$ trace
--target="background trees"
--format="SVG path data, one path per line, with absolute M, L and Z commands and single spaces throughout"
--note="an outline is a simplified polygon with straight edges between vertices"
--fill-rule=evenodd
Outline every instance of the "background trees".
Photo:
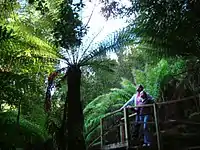
M 100 43 L 94 44 L 91 36 L 91 43 L 82 43 L 82 39 L 86 36 L 89 29 L 80 18 L 81 9 L 84 9 L 84 3 L 81 1 L 77 3 L 73 1 L 59 0 L 54 1 L 50 0 L 44 1 L 4 1 L 0 2 L 0 6 L 2 13 L 0 15 L 0 57 L 0 111 L 1 125 L 4 130 L 0 134 L 0 141 L 5 147 L 9 147 L 11 143 L 16 147 L 25 147 L 31 144 L 38 144 L 51 138 L 54 148 L 76 147 L 88 147 L 99 136 L 99 119 L 104 115 L 121 107 L 131 96 L 135 91 L 134 84 L 141 83 L 145 85 L 145 89 L 159 101 L 165 101 L 199 93 L 199 28 L 199 17 L 198 13 L 199 2 L 195 1 L 168 1 L 164 0 L 154 1 L 143 1 L 139 0 L 131 1 L 131 5 L 127 6 L 114 1 L 101 1 L 104 5 L 102 12 L 109 19 L 110 16 L 118 17 L 124 16 L 128 20 L 129 24 L 125 29 L 116 32 Z M 57 78 L 55 82 L 57 86 L 52 99 L 52 107 L 51 112 L 45 113 L 43 109 L 46 85 L 48 75 L 54 70 L 60 68 L 60 59 L 67 64 L 62 66 L 67 68 L 67 72 L 63 72 Z M 10 139 L 22 136 L 28 139 L 28 144 L 16 139 L 14 144 L 5 137 L 7 134 Z M 108 50 L 117 55 L 117 59 L 112 60 L 107 54 Z M 67 138 L 72 141 L 67 144 Z M 76 138 L 81 138 L 78 144 Z M 200 106 L 196 104 L 197 111 Z M 14 132 L 15 128 L 19 129 Z
M 26 20 L 26 16 L 25 18 L 24 15 L 32 15 L 21 8 L 20 3 L 14 2 L 10 2 L 2 1 L 0 4 L 2 6 L 1 21 L 1 30 L 0 53 L 1 57 L 0 64 L 0 77 L 1 75 L 0 96 L 2 125 L 5 129 L 2 130 L 2 138 L 1 142 L 4 146 L 4 148 L 15 147 L 25 147 L 30 144 L 45 140 L 47 136 L 44 134 L 47 134 L 45 127 L 45 120 L 46 116 L 43 110 L 44 92 L 45 84 L 44 84 L 46 75 L 52 71 L 56 63 L 57 53 L 57 49 L 48 41 L 38 35 L 34 32 L 37 27 L 33 28 L 30 25 Z M 16 139 L 25 139 L 29 142 L 27 143 L 23 142 Z M 10 139 L 17 138 L 9 142 L 5 136 L 9 137 Z M 9 113 L 3 111 L 14 111 Z M 30 140 L 35 137 L 36 140 Z M 23 138 L 19 138 L 20 135 Z M 32 132 L 31 128 L 34 130 Z

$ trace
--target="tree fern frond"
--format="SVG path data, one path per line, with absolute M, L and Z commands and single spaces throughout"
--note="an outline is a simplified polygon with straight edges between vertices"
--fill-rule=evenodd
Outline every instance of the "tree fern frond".
M 106 59 L 98 59 L 94 60 L 90 60 L 86 62 L 83 64 L 80 65 L 83 66 L 88 66 L 94 68 L 94 69 L 97 68 L 99 69 L 100 68 L 106 71 L 110 72 L 114 72 L 114 67 L 116 66 L 116 62 L 114 60 Z
M 124 78 L 122 78 L 122 81 L 120 83 L 122 87 L 122 88 L 126 89 L 127 88 L 131 88 L 134 92 L 136 89 L 135 85 L 132 85 L 134 84 L 130 81 Z
M 85 48 L 84 49 L 84 50 L 80 58 L 81 59 L 85 57 L 87 57 L 87 53 L 91 47 L 94 41 L 102 31 L 103 29 L 103 28 L 94 36 L 93 37 L 90 41 L 87 47 Z
M 31 50 L 31 53 L 34 55 L 38 55 L 46 57 L 55 58 L 59 57 L 56 55 L 58 54 L 56 50 L 56 46 L 55 48 L 53 44 L 52 44 L 47 41 L 42 40 L 39 38 L 35 36 L 30 34 L 30 33 L 23 32 L 19 29 L 20 30 L 16 31 L 18 36 L 19 36 L 18 38 L 19 40 L 15 42 L 19 44 L 23 44 L 23 46 L 26 50 L 26 48 Z M 16 38 L 15 40 L 17 40 Z M 24 40 L 25 39 L 27 40 Z
M 13 145 L 13 144 L 17 147 L 24 147 L 28 146 L 25 144 L 29 143 L 31 144 L 35 144 L 38 142 L 44 142 L 47 137 L 47 134 L 45 130 L 39 126 L 27 120 L 22 116 L 21 115 L 20 122 L 20 130 L 16 130 L 18 126 L 17 125 L 16 119 L 17 117 L 17 113 L 13 111 L 9 111 L 7 112 L 1 112 L 0 115 L 0 125 L 2 130 L 1 131 L 2 138 L 1 141 L 2 142 L 7 145 Z M 12 139 L 12 141 L 8 140 L 6 139 Z M 19 138 L 20 137 L 22 138 Z
M 93 140 L 97 137 L 99 136 L 96 136 L 100 134 L 100 127 L 99 123 L 96 127 L 96 128 L 93 129 L 95 130 L 92 130 L 89 132 L 88 133 L 86 137 L 85 137 L 87 145 L 90 145 L 91 142 L 93 142 Z
M 15 105 L 18 101 L 21 98 L 25 97 L 24 93 L 30 90 L 37 91 L 37 86 L 38 86 L 35 80 L 31 79 L 31 78 L 28 73 L 20 74 L 16 74 L 12 72 L 4 72 L 0 71 L 0 77 L 2 82 L 1 83 L 0 87 L 1 93 L 0 92 L 1 101 L 7 100 L 6 101 L 7 103 L 11 105 Z
M 124 89 L 112 88 L 111 91 L 115 94 L 121 97 L 129 99 L 132 95 L 125 91 Z
M 116 32 L 115 32 L 112 34 L 105 40 L 98 45 L 98 48 L 93 50 L 87 55 L 80 60 L 80 64 L 83 64 L 90 60 L 94 59 L 94 58 L 99 56 L 103 54 L 105 54 L 110 51 L 115 51 L 119 50 L 123 47 L 127 46 L 128 41 L 129 42 L 127 39 L 131 40 L 133 36 L 131 34 L 127 34 L 128 30 L 129 29 L 125 28 L 120 31 Z
M 2 43 L 2 42 L 13 38 L 13 34 L 12 36 L 13 33 L 13 31 L 11 28 L 10 30 L 5 26 L 0 25 L 0 43 Z
M 25 30 L 21 30 L 21 26 L 17 26 L 9 25 L 7 27 L 13 30 L 14 36 L 14 37 L 0 44 L 0 54 L 2 57 L 3 64 L 7 64 L 15 66 L 17 62 L 19 63 L 17 64 L 29 62 L 27 61 L 33 62 L 38 60 L 46 62 L 53 62 L 57 61 L 58 57 L 60 57 L 60 56 L 57 52 L 57 50 L 52 44 L 47 41 L 45 41 L 35 36 L 30 33 L 26 32 Z

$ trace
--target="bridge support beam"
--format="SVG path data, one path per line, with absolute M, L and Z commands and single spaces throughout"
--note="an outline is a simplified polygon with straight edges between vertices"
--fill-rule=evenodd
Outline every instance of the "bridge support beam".
M 124 125 L 123 122 L 120 126 L 120 142 L 123 143 L 125 142 L 124 137 Z
M 158 150 L 162 150 L 162 149 L 161 145 L 162 147 L 161 142 L 160 129 L 159 122 L 158 107 L 156 103 L 154 103 L 153 106 L 154 114 L 155 124 L 156 130 L 157 140 L 157 144 Z
M 104 140 L 103 133 L 104 135 L 103 128 L 103 118 L 100 119 L 101 135 L 101 149 L 103 149 L 104 144 Z
M 129 122 L 129 118 L 128 109 L 126 108 L 124 108 L 124 118 L 125 132 L 125 139 L 127 143 L 127 148 L 131 147 L 130 146 L 130 132 L 129 128 L 130 130 Z

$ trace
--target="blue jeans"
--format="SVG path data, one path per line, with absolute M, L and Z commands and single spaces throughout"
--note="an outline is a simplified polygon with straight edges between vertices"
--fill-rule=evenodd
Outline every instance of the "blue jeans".
M 150 134 L 148 130 L 148 124 L 147 123 L 149 119 L 149 115 L 136 115 L 136 124 L 138 121 L 141 122 L 139 121 L 144 122 L 143 125 L 144 140 L 144 143 L 147 144 L 151 144 L 151 139 Z

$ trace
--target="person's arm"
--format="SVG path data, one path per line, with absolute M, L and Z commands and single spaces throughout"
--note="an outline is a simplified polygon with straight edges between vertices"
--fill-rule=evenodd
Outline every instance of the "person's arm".
M 148 92 L 147 95 L 147 99 L 146 103 L 151 103 L 149 104 L 154 103 L 154 99 Z
M 148 93 L 146 92 L 145 91 L 146 95 L 145 97 L 141 97 L 140 99 L 140 103 L 141 102 L 144 104 L 148 104 L 150 102 L 148 101 L 153 101 L 153 97 Z
M 135 99 L 135 95 L 133 95 L 130 100 L 125 103 L 120 109 L 121 110 L 128 106 L 128 105 L 132 105 L 133 104 Z
M 150 100 L 154 100 L 154 99 L 148 92 L 147 94 L 147 99 Z

